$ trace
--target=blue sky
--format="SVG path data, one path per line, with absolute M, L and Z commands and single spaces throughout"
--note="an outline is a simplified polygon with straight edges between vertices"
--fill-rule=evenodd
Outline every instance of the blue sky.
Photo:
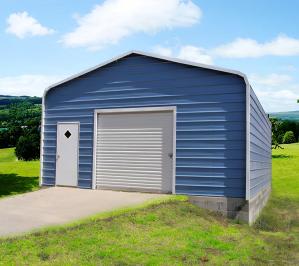
M 34 1 L 2 0 L 0 12 L 0 94 L 23 95 L 34 95 L 41 96 L 45 87 L 68 76 L 79 72 L 129 50 L 142 50 L 203 63 L 216 65 L 241 71 L 248 75 L 249 79 L 266 110 L 270 112 L 278 111 L 299 110 L 296 100 L 299 96 L 299 20 L 298 15 L 299 1 L 265 1 L 260 1 L 182 0 L 105 0 L 64 1 L 52 0 Z

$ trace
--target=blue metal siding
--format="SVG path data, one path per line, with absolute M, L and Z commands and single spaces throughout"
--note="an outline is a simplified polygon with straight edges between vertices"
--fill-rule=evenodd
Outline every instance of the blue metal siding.
M 250 198 L 253 198 L 264 188 L 271 185 L 271 126 L 268 118 L 257 98 L 253 90 L 251 88 L 250 93 Z
M 44 154 L 44 161 L 43 182 L 50 185 L 55 183 L 56 125 L 58 121 L 80 121 L 79 174 L 79 187 L 92 187 L 93 132 L 93 119 L 94 109 L 112 108 L 168 106 L 177 106 L 177 126 L 176 193 L 199 195 L 241 197 L 245 197 L 245 156 L 246 122 L 245 81 L 239 76 L 222 72 L 184 65 L 139 55 L 131 55 L 50 90 L 45 99 Z

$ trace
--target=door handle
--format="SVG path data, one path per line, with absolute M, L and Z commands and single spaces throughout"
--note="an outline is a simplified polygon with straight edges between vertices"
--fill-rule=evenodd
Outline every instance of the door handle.
M 168 156 L 171 160 L 173 157 L 173 153 L 168 153 Z

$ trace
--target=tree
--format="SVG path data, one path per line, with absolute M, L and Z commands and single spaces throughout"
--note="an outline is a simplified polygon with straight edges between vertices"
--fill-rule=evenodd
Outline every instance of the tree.
M 279 128 L 281 140 L 280 144 L 281 143 L 283 143 L 283 138 L 284 134 L 288 131 L 292 131 L 294 133 L 296 141 L 299 137 L 299 125 L 298 121 L 286 120 L 282 120 L 280 125 Z
M 23 135 L 23 130 L 21 126 L 18 126 L 10 125 L 8 129 L 8 137 L 9 135 L 8 143 L 10 147 L 14 147 L 16 144 L 19 138 L 19 137 Z
M 280 125 L 281 127 L 281 121 L 276 118 L 270 118 L 270 119 L 272 126 L 272 144 L 274 149 L 281 148 L 279 149 L 283 149 L 284 148 L 280 146 L 281 140 L 281 130 Z
M 296 139 L 294 134 L 293 131 L 287 131 L 284 135 L 283 139 L 283 143 L 288 144 L 297 142 L 296 141 Z
M 29 135 L 21 136 L 19 139 L 16 146 L 15 151 L 16 156 L 19 160 L 23 160 L 27 161 L 34 160 L 38 159 L 40 155 L 40 139 L 38 134 L 27 134 Z
M 7 130 L 8 129 L 3 129 L 1 130 L 0 128 L 0 149 L 3 148 L 7 148 L 9 145 L 9 136 Z

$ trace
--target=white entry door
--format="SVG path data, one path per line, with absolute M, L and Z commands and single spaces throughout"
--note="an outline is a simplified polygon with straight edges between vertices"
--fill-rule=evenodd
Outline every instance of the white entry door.
M 78 161 L 79 127 L 79 123 L 72 123 L 69 122 L 65 123 L 57 123 L 57 141 L 56 164 L 56 185 L 67 186 L 77 186 L 78 174 Z
M 173 177 L 173 111 L 158 111 L 156 112 L 99 113 L 97 119 L 97 138 L 96 161 L 96 188 L 105 189 L 154 192 L 172 193 Z

